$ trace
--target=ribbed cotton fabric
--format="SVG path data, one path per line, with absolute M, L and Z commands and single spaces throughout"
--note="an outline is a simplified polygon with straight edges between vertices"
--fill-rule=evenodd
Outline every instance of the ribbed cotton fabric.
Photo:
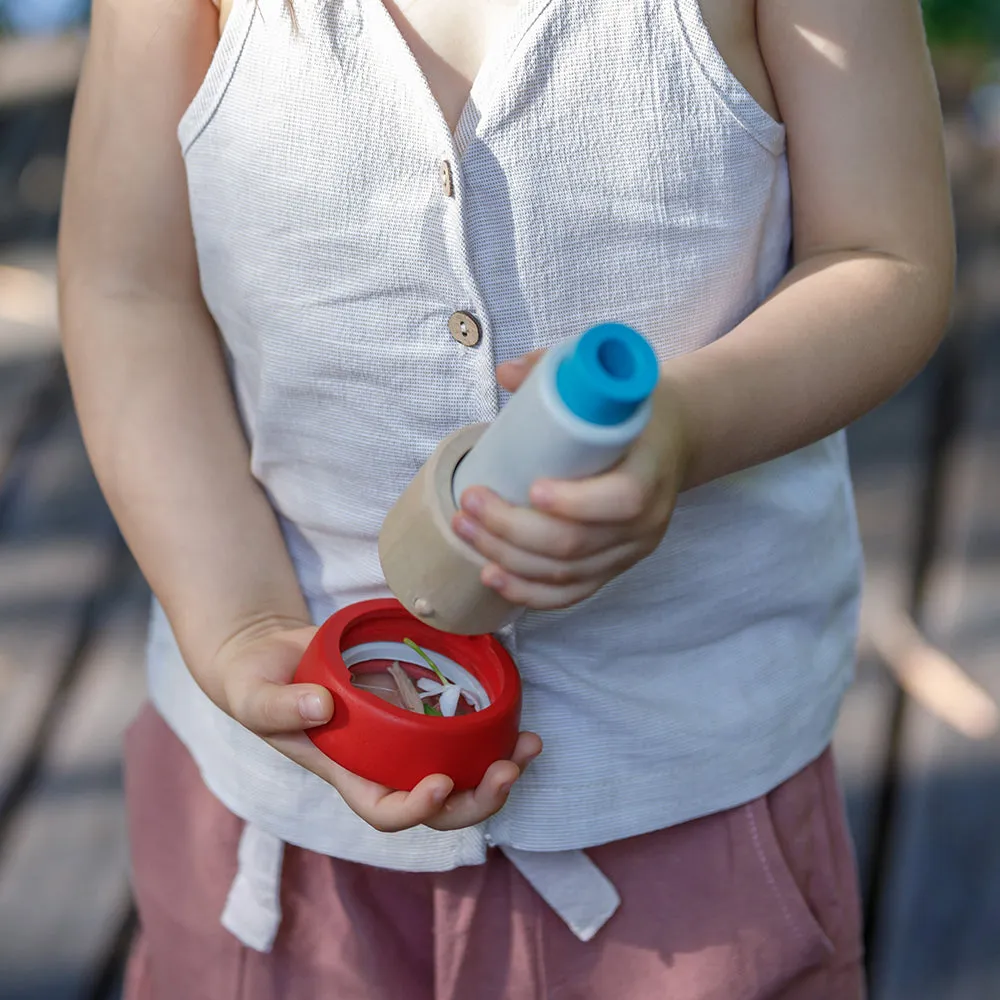
M 704 26 L 696 0 L 525 0 L 504 38 L 494 40 L 453 137 L 412 55 L 380 0 L 296 0 L 297 33 L 276 0 L 237 0 L 210 72 L 180 126 L 204 295 L 228 348 L 234 388 L 252 447 L 252 469 L 275 505 L 316 622 L 350 602 L 389 595 L 377 561 L 377 534 L 387 511 L 445 434 L 498 413 L 495 364 L 607 321 L 627 323 L 649 338 L 661 359 L 697 349 L 725 334 L 761 302 L 788 269 L 791 206 L 783 132 L 729 72 Z M 188 674 L 161 610 L 155 606 L 148 654 L 154 703 L 198 760 L 208 785 L 232 811 L 288 842 L 339 857 L 397 869 L 444 869 L 483 861 L 489 842 L 537 852 L 580 848 L 661 828 L 754 799 L 794 773 L 824 750 L 853 667 L 860 557 L 843 434 L 792 454 L 684 494 L 660 549 L 588 600 L 567 611 L 526 614 L 506 636 L 524 679 L 523 726 L 542 735 L 546 747 L 498 815 L 481 827 L 447 834 L 421 828 L 390 836 L 370 829 L 318 778 L 300 769 L 213 707 Z M 454 310 L 470 311 L 482 325 L 481 341 L 471 349 L 452 340 L 446 323 Z M 441 188 L 441 160 L 452 163 L 454 198 Z

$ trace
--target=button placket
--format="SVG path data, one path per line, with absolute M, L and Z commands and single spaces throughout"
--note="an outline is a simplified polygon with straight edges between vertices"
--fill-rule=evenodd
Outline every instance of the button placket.
M 499 410 L 499 388 L 495 383 L 493 352 L 488 325 L 488 311 L 472 269 L 467 237 L 464 207 L 464 190 L 461 180 L 461 164 L 443 150 L 437 166 L 443 193 L 454 207 L 445 210 L 443 221 L 444 235 L 457 282 L 459 302 L 453 302 L 447 325 L 451 337 L 462 346 L 476 349 L 463 352 L 465 359 L 464 366 L 470 365 L 479 373 L 477 380 L 482 388 L 484 378 L 493 386 L 493 391 L 484 393 L 480 390 L 473 395 L 474 404 L 468 418 L 474 421 L 488 421 L 494 419 Z M 445 188 L 445 165 L 450 189 L 450 194 Z M 461 303 L 464 308 L 454 308 Z
M 451 164 L 448 159 L 442 159 L 440 167 L 440 175 L 442 190 L 446 197 L 450 198 L 454 198 L 454 188 Z
M 480 325 L 476 318 L 469 313 L 461 310 L 453 313 L 449 319 L 448 324 L 449 330 L 456 341 L 470 347 L 476 346 L 480 342 L 481 332 Z

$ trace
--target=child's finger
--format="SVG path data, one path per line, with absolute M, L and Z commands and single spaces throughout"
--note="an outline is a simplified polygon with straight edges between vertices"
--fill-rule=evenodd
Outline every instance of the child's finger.
M 317 684 L 277 684 L 235 670 L 226 681 L 225 688 L 230 712 L 242 725 L 261 736 L 298 732 L 329 721 L 334 713 L 333 699 L 329 691 Z
M 628 562 L 631 555 L 634 561 L 637 544 L 629 537 L 615 544 L 613 538 L 608 538 L 608 547 L 583 558 L 560 558 L 526 550 L 504 539 L 499 538 L 477 525 L 471 535 L 458 528 L 459 533 L 471 543 L 479 553 L 509 573 L 527 580 L 545 582 L 558 585 L 565 585 L 606 576 L 614 569 Z M 552 545 L 551 540 L 543 540 L 548 547 Z
M 453 519 L 453 528 L 458 535 L 476 546 L 478 532 L 483 530 L 523 550 L 563 560 L 572 560 L 587 557 L 621 543 L 625 537 L 621 524 L 590 524 L 565 519 L 527 507 L 514 506 L 488 490 L 476 487 L 465 491 L 461 498 L 462 512 Z
M 453 790 L 454 782 L 449 776 L 438 774 L 426 777 L 411 792 L 397 791 L 354 774 L 332 760 L 316 747 L 305 733 L 268 737 L 268 742 L 283 754 L 335 787 L 349 807 L 369 825 L 384 832 L 395 832 L 419 825 L 438 813 Z
M 531 504 L 538 509 L 566 520 L 604 524 L 634 521 L 642 515 L 651 499 L 651 488 L 626 472 L 617 471 L 604 475 L 575 481 L 567 480 L 540 480 L 533 485 L 530 494 Z
M 496 372 L 498 383 L 505 389 L 510 392 L 516 391 L 541 357 L 545 353 L 545 349 L 538 349 L 520 357 L 504 363 L 497 367 Z
M 454 786 L 452 779 L 442 774 L 431 775 L 425 778 L 409 792 L 391 790 L 344 771 L 336 783 L 339 792 L 352 810 L 373 827 L 382 832 L 397 832 L 427 823 L 439 815 Z
M 640 439 L 619 465 L 606 473 L 578 480 L 540 480 L 533 484 L 530 493 L 530 502 L 537 509 L 567 520 L 603 523 L 612 523 L 632 521 L 640 517 L 655 500 L 660 481 L 657 456 L 653 447 Z
M 492 764 L 478 789 L 452 794 L 438 814 L 425 821 L 425 825 L 440 831 L 461 829 L 477 825 L 499 811 L 505 803 L 510 789 L 519 776 L 519 770 L 509 761 Z
M 532 733 L 521 733 L 511 759 L 496 762 L 489 768 L 477 789 L 452 795 L 438 815 L 427 821 L 426 825 L 439 830 L 451 830 L 476 825 L 496 813 L 505 804 L 511 788 L 530 763 L 541 753 L 542 743 L 539 737 Z
M 509 602 L 535 610 L 556 610 L 570 607 L 591 596 L 615 574 L 611 572 L 605 576 L 568 584 L 557 584 L 528 580 L 509 573 L 493 563 L 483 569 L 481 577 L 483 583 L 495 590 Z

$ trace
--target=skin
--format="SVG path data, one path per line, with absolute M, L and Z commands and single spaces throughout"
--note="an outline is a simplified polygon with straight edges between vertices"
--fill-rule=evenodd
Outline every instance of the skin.
M 453 527 L 491 561 L 482 579 L 511 600 L 536 608 L 561 608 L 580 601 L 655 549 L 667 528 L 677 493 L 792 451 L 840 429 L 892 395 L 926 364 L 946 328 L 953 284 L 954 242 L 938 105 L 916 1 L 757 0 L 756 35 L 777 111 L 786 126 L 794 211 L 794 266 L 766 303 L 717 343 L 664 365 L 651 426 L 623 462 L 609 474 L 580 482 L 538 482 L 532 490 L 532 508 L 518 510 L 484 489 L 468 489 Z M 510 390 L 516 389 L 537 357 L 500 367 L 497 379 Z
M 795 267 L 765 304 L 718 343 L 664 364 L 650 427 L 615 471 L 585 481 L 537 483 L 530 508 L 514 509 L 486 490 L 467 490 L 456 524 L 491 561 L 483 576 L 509 598 L 535 608 L 564 607 L 582 599 L 653 550 L 666 531 L 678 492 L 791 451 L 844 426 L 895 392 L 925 364 L 945 329 L 953 280 L 953 239 L 939 113 L 916 0 L 737 0 L 703 0 L 706 20 L 725 58 L 761 104 L 786 122 L 794 203 Z M 214 326 L 201 295 L 176 125 L 203 78 L 219 37 L 220 13 L 209 0 L 95 0 L 91 41 L 73 119 L 59 250 L 63 344 L 84 438 L 99 481 L 132 551 L 167 613 L 192 675 L 216 705 L 294 760 L 333 784 L 357 813 L 379 830 L 397 830 L 423 823 L 442 830 L 476 824 L 501 808 L 511 785 L 542 748 L 536 734 L 522 734 L 512 760 L 494 763 L 477 791 L 452 795 L 450 778 L 431 775 L 410 793 L 392 791 L 349 774 L 315 749 L 303 730 L 329 719 L 335 709 L 327 690 L 288 683 L 314 630 L 271 505 L 254 478 Z M 445 68 L 457 37 L 438 22 L 423 35 Z M 536 358 L 499 368 L 498 380 L 515 390 Z M 434 77 L 438 94 L 475 74 L 468 69 Z M 440 102 L 456 119 L 468 90 Z

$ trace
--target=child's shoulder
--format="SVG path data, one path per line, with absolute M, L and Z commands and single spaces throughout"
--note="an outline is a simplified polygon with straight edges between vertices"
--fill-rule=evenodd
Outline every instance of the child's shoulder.
M 716 47 L 734 75 L 759 104 L 776 120 L 779 116 L 777 104 L 757 36 L 756 17 L 757 0 L 693 0 L 701 6 L 702 17 Z
M 220 36 L 232 8 L 233 0 L 209 0 L 219 11 L 219 24 Z

